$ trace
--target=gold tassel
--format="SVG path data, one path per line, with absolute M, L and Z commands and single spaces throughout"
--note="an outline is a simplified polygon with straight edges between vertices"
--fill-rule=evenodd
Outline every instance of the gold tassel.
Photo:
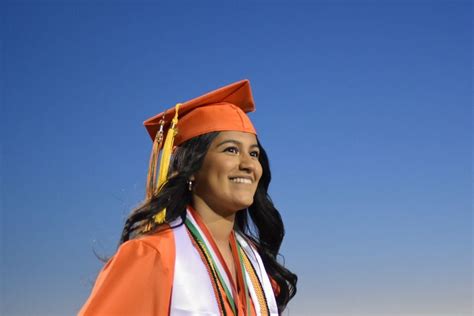
M 169 168 L 170 160 L 174 142 L 174 138 L 177 133 L 178 113 L 181 103 L 177 103 L 175 107 L 175 115 L 171 123 L 171 126 L 168 131 L 161 155 L 159 175 L 158 178 L 158 182 L 155 188 L 155 194 L 159 194 L 158 193 L 164 183 L 166 182 Z M 166 216 L 166 208 L 155 215 L 154 218 L 155 223 L 160 224 L 164 223 Z
M 147 200 L 151 199 L 154 193 L 156 184 L 156 170 L 158 159 L 160 149 L 162 145 L 164 132 L 163 131 L 165 122 L 164 115 L 160 122 L 160 128 L 155 136 L 153 144 L 152 151 L 150 158 L 149 166 L 148 170 L 146 188 L 146 198 Z

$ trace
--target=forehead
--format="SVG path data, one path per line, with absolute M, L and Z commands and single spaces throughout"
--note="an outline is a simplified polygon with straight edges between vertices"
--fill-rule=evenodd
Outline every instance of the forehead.
M 251 133 L 236 131 L 223 131 L 219 133 L 219 135 L 212 141 L 212 146 L 217 146 L 223 142 L 228 141 L 235 141 L 244 145 L 248 145 L 248 146 L 257 144 L 257 139 L 255 135 L 256 134 Z

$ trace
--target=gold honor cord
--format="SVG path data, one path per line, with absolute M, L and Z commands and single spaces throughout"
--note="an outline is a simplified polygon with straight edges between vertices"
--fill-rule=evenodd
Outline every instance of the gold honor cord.
M 245 252 L 242 248 L 240 248 L 242 257 L 252 283 L 260 306 L 261 314 L 270 316 L 269 309 L 267 304 L 267 300 L 264 293 L 263 288 L 258 277 L 257 276 L 256 271 Z
M 228 300 L 231 306 L 234 315 L 238 315 L 233 297 L 224 280 L 215 262 L 214 258 L 210 254 L 209 248 L 207 246 L 203 238 L 199 232 L 190 220 L 186 219 L 185 223 L 187 228 L 189 229 L 191 233 L 198 241 L 203 247 L 202 247 L 205 252 L 206 257 L 210 258 L 211 264 L 211 268 L 217 275 L 221 285 L 225 292 Z M 247 286 L 245 283 L 245 291 L 247 291 Z M 250 304 L 247 302 L 247 306 Z

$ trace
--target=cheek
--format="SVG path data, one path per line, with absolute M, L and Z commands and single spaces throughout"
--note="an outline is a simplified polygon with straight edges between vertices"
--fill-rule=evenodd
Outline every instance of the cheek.
M 223 183 L 227 180 L 231 172 L 235 165 L 230 161 L 223 161 L 215 160 L 211 163 L 209 163 L 203 171 L 204 177 L 206 178 L 206 182 L 211 185 L 221 187 Z
M 256 168 L 256 173 L 255 171 L 256 176 L 258 179 L 257 183 L 259 181 L 263 173 L 263 169 L 261 165 L 262 164 L 258 164 Z
M 228 177 L 233 170 L 239 166 L 236 163 L 233 159 L 215 159 L 212 164 L 211 168 L 213 173 L 218 176 L 223 176 Z

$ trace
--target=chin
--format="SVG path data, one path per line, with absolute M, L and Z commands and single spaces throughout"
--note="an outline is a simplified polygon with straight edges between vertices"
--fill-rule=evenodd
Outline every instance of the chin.
M 249 199 L 243 199 L 238 201 L 234 201 L 235 208 L 238 210 L 246 209 L 247 208 L 253 204 L 253 197 Z

